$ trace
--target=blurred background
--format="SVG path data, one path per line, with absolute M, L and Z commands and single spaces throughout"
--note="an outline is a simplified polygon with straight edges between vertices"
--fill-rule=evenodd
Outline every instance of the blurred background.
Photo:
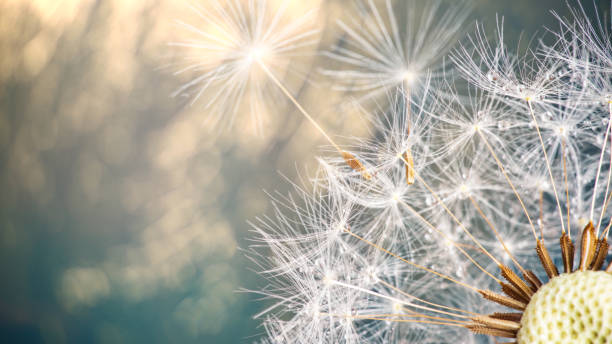
M 254 131 L 248 117 L 238 117 L 233 126 L 219 132 L 205 123 L 207 114 L 198 103 L 170 95 L 188 79 L 174 75 L 177 60 L 168 44 L 178 37 L 175 22 L 191 15 L 186 2 L 165 0 L 129 1 L 110 0 L 0 1 L 0 343 L 244 343 L 256 341 L 263 331 L 251 317 L 266 306 L 255 295 L 236 291 L 264 286 L 240 248 L 250 245 L 248 221 L 268 212 L 265 190 L 285 192 L 291 187 L 280 174 L 292 179 L 309 174 L 316 166 L 316 155 L 325 154 L 319 147 L 327 142 L 284 100 L 265 117 L 263 132 Z M 313 83 L 285 80 L 303 104 L 336 136 L 365 135 L 367 128 L 344 104 L 350 95 L 330 91 L 332 84 L 316 71 L 330 63 L 326 58 L 312 53 L 298 61 Z M 473 0 L 473 14 L 465 29 L 472 33 L 474 20 L 484 21 L 492 33 L 496 12 L 505 17 L 505 35 L 510 46 L 545 30 L 542 26 L 556 27 L 549 10 L 567 14 L 565 2 L 557 0 Z M 317 9 L 316 25 L 321 27 L 319 48 L 330 48 L 340 36 L 335 20 L 354 16 L 354 2 L 337 0 L 302 2 L 295 0 L 287 13 L 298 15 L 308 7 Z M 609 13 L 609 1 L 594 1 L 601 13 Z

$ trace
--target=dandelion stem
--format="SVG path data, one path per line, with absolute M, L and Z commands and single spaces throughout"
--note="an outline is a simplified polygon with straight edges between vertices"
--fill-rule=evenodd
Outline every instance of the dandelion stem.
M 568 179 L 568 175 L 566 157 L 566 144 L 565 139 L 562 139 L 562 144 L 561 146 L 562 150 L 563 170 L 565 187 L 566 195 L 567 220 L 567 224 L 568 228 L 567 227 L 568 236 L 571 240 L 571 228 L 570 205 L 569 188 Z
M 538 222 L 540 230 L 540 237 L 543 241 L 544 236 L 544 232 L 543 234 L 544 228 L 544 192 L 542 188 L 540 188 L 539 191 L 539 222 Z
M 289 91 L 273 74 L 265 64 L 259 60 L 257 60 L 259 65 L 266 74 L 281 90 L 296 107 L 309 122 L 318 130 L 337 151 L 341 154 L 344 152 L 335 142 L 315 120 L 302 106 Z
M 424 303 L 433 306 L 441 308 L 446 309 L 478 316 L 480 314 L 467 311 L 452 307 L 445 306 L 428 301 L 422 299 L 408 293 L 394 286 L 389 283 L 382 280 L 378 280 L 378 282 L 408 297 Z M 410 305 L 416 308 L 422 308 L 430 311 L 457 317 L 466 318 L 470 318 L 470 316 L 448 312 L 443 311 L 422 306 L 412 304 Z
M 261 60 L 257 60 L 258 63 L 267 75 L 282 91 L 291 101 L 305 117 L 327 140 L 340 154 L 348 165 L 354 170 L 358 172 L 367 180 L 371 179 L 371 175 L 363 164 L 352 154 L 341 149 L 325 131 L 314 119 L 302 106 L 289 91 L 273 74 Z
M 417 323 L 434 324 L 452 326 L 460 327 L 464 327 L 470 324 L 469 322 L 450 322 L 434 321 L 411 319 L 394 319 L 386 317 L 379 317 L 375 315 L 362 315 L 364 316 L 356 315 L 344 315 L 340 314 L 320 313 L 320 315 L 325 316 L 330 316 L 350 319 L 371 320 L 375 320 L 395 322 L 410 323 Z M 396 315 L 399 316 L 407 317 L 407 315 Z M 449 318 L 448 321 L 452 321 Z
M 405 162 L 405 169 L 406 182 L 409 186 L 414 183 L 414 171 L 413 167 L 414 161 L 409 146 L 402 154 L 402 158 Z M 406 81 L 405 80 L 403 84 L 405 92 L 405 102 L 406 124 L 406 137 L 409 138 L 411 130 L 410 124 L 411 112 L 411 95 L 410 90 Z
M 416 312 L 408 309 L 403 309 L 407 312 L 411 314 L 405 315 L 403 316 L 406 317 L 420 317 L 428 319 L 439 320 L 448 321 L 448 322 L 465 324 L 467 322 L 460 320 L 452 319 L 443 317 L 433 316 L 421 313 Z
M 599 161 L 597 172 L 593 188 L 593 193 L 591 206 L 590 213 L 590 220 L 593 221 L 595 203 L 596 199 L 597 192 L 597 188 L 604 156 L 608 138 L 610 131 L 610 126 L 612 122 L 612 102 L 609 102 L 609 110 L 610 116 L 606 130 L 606 133 L 604 139 Z M 600 230 L 598 226 L 597 231 Z
M 365 243 L 385 253 L 406 263 L 412 266 L 435 275 L 442 278 L 472 290 L 479 293 L 479 289 L 470 285 L 466 284 L 441 273 L 435 271 L 401 257 L 398 255 L 358 235 L 347 229 L 346 232 L 352 236 Z
M 478 212 L 488 225 L 494 233 L 496 237 L 502 246 L 504 250 L 508 255 L 515 265 L 520 269 L 523 274 L 527 274 L 526 270 L 525 270 L 515 258 L 507 246 L 499 233 L 493 224 L 484 213 L 476 201 L 471 195 L 467 195 L 468 198 L 474 206 Z
M 598 223 L 596 230 L 596 234 L 598 235 L 600 226 L 601 226 L 602 220 L 608 204 L 607 200 L 605 203 L 602 207 Z M 612 174 L 612 169 L 611 171 L 609 167 L 608 176 L 606 187 L 606 192 L 603 194 L 607 195 L 609 191 Z M 607 135 L 609 134 L 610 128 L 610 122 L 612 122 L 612 101 L 610 101 L 608 106 L 610 115 L 608 126 L 608 130 L 606 134 Z M 612 150 L 611 148 L 610 159 L 610 166 L 612 166 Z M 600 161 L 599 169 L 601 169 L 601 164 L 602 162 Z M 611 141 L 611 147 L 612 145 L 612 137 L 610 137 Z M 602 148 L 602 154 L 604 150 L 605 152 L 605 145 L 603 150 Z M 595 197 L 595 193 L 593 197 L 594 199 Z M 608 140 L 603 139 L 606 141 Z
M 421 182 L 436 200 L 452 218 L 462 229 L 479 248 L 492 260 L 499 266 L 502 265 L 499 261 L 488 252 L 480 243 L 470 232 L 465 226 L 454 214 L 426 182 L 413 168 L 403 156 L 401 158 L 408 168 L 409 166 L 413 171 L 414 176 Z
M 609 229 L 612 225 L 612 217 L 609 222 L 608 225 L 600 237 L 597 238 L 601 239 L 605 237 L 607 238 L 607 236 Z M 610 192 L 607 197 L 605 203 L 604 207 L 604 211 L 608 209 L 607 208 L 609 204 L 612 199 L 612 192 Z
M 406 125 L 407 137 L 408 135 L 409 137 L 411 128 L 410 127 L 411 107 L 411 95 L 410 90 L 406 81 L 404 81 L 403 84 L 404 88 L 405 100 L 406 121 Z
M 601 240 L 605 238 L 606 240 L 608 235 L 611 225 L 612 227 L 612 219 L 611 219 L 609 224 L 608 225 L 602 233 L 599 239 Z
M 443 314 L 465 318 L 469 318 L 468 316 L 462 315 L 458 315 L 448 312 L 437 310 L 429 307 L 412 304 L 412 303 L 376 292 L 360 287 L 350 284 L 338 281 L 334 281 L 331 283 L 341 286 L 359 291 L 368 294 L 383 298 L 401 304 L 405 307 L 412 307 L 429 311 L 436 312 Z M 448 319 L 446 320 L 452 321 L 456 321 L 458 320 Z M 422 315 L 422 314 L 411 311 L 413 313 Z
M 355 315 L 351 315 L 347 314 L 345 315 L 337 314 L 333 314 L 322 312 L 318 314 L 322 316 L 341 317 L 355 319 L 366 319 L 377 318 L 373 320 L 393 321 L 394 319 L 401 318 L 413 318 L 420 317 L 428 319 L 442 320 L 454 323 L 466 323 L 463 321 L 441 317 L 431 316 L 409 310 L 405 310 L 410 314 L 395 313 L 379 314 Z
M 566 233 L 565 228 L 562 209 L 560 203 L 550 163 L 544 142 L 541 133 L 537 119 L 534 112 L 531 99 L 527 99 L 527 103 L 530 111 L 531 116 L 534 122 L 535 126 L 539 139 L 543 152 L 548 172 L 556 201 L 561 224 L 562 228 L 562 233 Z
M 534 225 L 525 206 L 523 201 L 511 180 L 510 179 L 503 165 L 497 156 L 492 147 L 486 138 L 482 133 L 478 127 L 476 130 L 481 138 L 482 138 L 489 151 L 492 155 L 505 178 L 509 185 L 512 189 L 520 204 L 529 222 L 535 239 L 538 240 Z
M 428 221 L 421 215 L 412 207 L 402 200 L 399 200 L 399 202 L 426 224 L 434 231 L 440 235 L 454 246 L 469 260 L 479 269 L 490 277 L 498 282 L 502 281 L 490 273 L 474 260 L 474 258 L 469 255 L 460 245 L 451 239 L 445 234 Z

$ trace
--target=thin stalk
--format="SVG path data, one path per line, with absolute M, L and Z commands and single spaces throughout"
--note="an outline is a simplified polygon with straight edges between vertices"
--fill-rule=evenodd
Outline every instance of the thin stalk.
M 507 182 L 510 186 L 518 200 L 528 220 L 532 230 L 535 239 L 538 240 L 534 224 L 530 217 L 525 205 L 520 196 L 514 185 L 510 179 L 503 165 L 497 156 L 492 147 L 482 132 L 477 128 L 476 130 L 489 150 L 505 178 Z
M 563 216 L 563 214 L 560 203 L 550 163 L 544 142 L 541 133 L 537 119 L 534 112 L 531 100 L 527 98 L 527 102 L 530 112 L 531 116 L 534 122 L 535 126 L 543 152 L 548 172 L 555 197 L 559 214 L 562 227 L 562 233 L 566 233 Z
M 569 190 L 568 175 L 566 157 L 566 144 L 564 139 L 562 139 L 562 149 L 563 169 L 564 179 L 566 195 L 567 221 L 567 228 L 568 236 L 571 240 L 571 229 L 570 225 L 571 221 L 570 212 L 570 203 Z
M 594 184 L 592 200 L 590 212 L 590 220 L 593 221 L 594 210 L 597 192 L 597 188 L 604 156 L 608 138 L 610 131 L 610 126 L 612 123 L 612 100 L 609 103 L 609 110 L 610 116 L 606 130 L 606 133 L 604 138 L 603 147 L 602 147 L 599 161 L 598 168 Z M 597 232 L 598 230 L 600 228 L 597 228 Z
M 366 239 L 346 229 L 345 232 L 346 232 L 357 239 L 397 259 L 401 260 L 401 261 L 421 270 L 431 273 L 437 276 L 459 285 L 472 290 L 478 293 L 479 289 L 463 282 L 461 282 L 446 275 L 420 265 L 406 259 Z
M 359 291 L 363 293 L 375 296 L 395 302 L 401 304 L 405 307 L 412 307 L 442 314 L 459 317 L 468 318 L 468 316 L 462 315 L 458 315 L 448 312 L 438 310 L 425 306 L 415 305 L 409 302 L 389 296 L 360 287 L 350 284 L 338 281 L 333 281 L 332 283 L 343 287 Z
M 418 180 L 423 184 L 430 193 L 443 208 L 462 229 L 479 248 L 492 260 L 499 266 L 502 264 L 486 250 L 479 242 L 470 232 L 465 226 L 454 214 L 446 205 L 442 200 L 433 190 L 419 174 L 414 171 L 413 167 L 409 165 L 407 161 L 402 157 L 402 159 L 409 168 L 413 169 L 413 173 Z
M 477 316 L 481 315 L 481 314 L 468 311 L 453 307 L 446 306 L 427 301 L 410 294 L 394 286 L 389 283 L 382 280 L 379 280 L 378 282 L 408 297 L 424 303 L 433 306 L 445 309 L 462 313 L 470 314 L 472 316 Z M 453 314 L 453 316 L 468 318 L 471 316 L 467 316 L 458 314 Z
M 474 258 L 469 255 L 460 245 L 451 239 L 427 220 L 412 207 L 401 199 L 397 200 L 414 214 L 434 231 L 440 235 L 454 246 L 473 264 L 480 270 L 499 283 L 503 282 L 490 273 L 474 260 Z
M 597 227 L 596 228 L 596 234 L 599 234 L 599 230 L 608 202 L 606 202 L 601 211 Z M 610 187 L 611 179 L 612 175 L 612 171 L 609 169 L 605 195 L 607 195 L 609 191 Z M 612 121 L 612 101 L 610 102 L 609 103 L 609 109 L 610 117 L 609 121 Z M 610 159 L 610 166 L 612 166 L 612 150 L 611 148 Z M 611 147 L 612 145 L 612 137 L 610 137 L 611 141 Z M 598 167 L 601 168 L 601 166 Z M 595 195 L 592 196 L 595 197 Z
M 494 233 L 496 237 L 502 246 L 504 250 L 509 256 L 510 258 L 523 274 L 527 274 L 526 271 L 514 257 L 499 233 L 493 224 L 484 213 L 474 198 L 469 194 L 468 197 L 480 215 L 485 221 Z
M 472 324 L 468 322 L 462 323 L 447 322 L 437 321 L 419 320 L 415 319 L 397 319 L 382 317 L 371 316 L 345 315 L 337 314 L 321 313 L 321 315 L 326 316 L 333 316 L 337 317 L 350 319 L 369 320 L 374 320 L 394 322 L 403 323 L 414 323 L 433 324 L 451 326 L 462 327 Z
M 266 74 L 279 88 L 296 107 L 307 120 L 317 129 L 336 150 L 341 154 L 344 152 L 316 121 L 302 106 L 282 83 L 278 80 L 264 63 L 258 60 L 259 65 Z

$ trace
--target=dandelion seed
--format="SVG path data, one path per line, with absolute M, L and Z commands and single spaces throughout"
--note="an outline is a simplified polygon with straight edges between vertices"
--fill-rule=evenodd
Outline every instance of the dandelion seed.
M 406 18 L 404 23 L 398 23 L 395 9 L 389 0 L 385 1 L 385 8 L 381 11 L 371 0 L 358 2 L 361 15 L 348 23 L 342 21 L 338 23 L 346 37 L 343 43 L 325 54 L 342 65 L 341 69 L 333 70 L 327 69 L 322 72 L 340 82 L 337 87 L 342 90 L 359 92 L 363 93 L 362 99 L 371 99 L 383 95 L 392 88 L 401 87 L 408 93 L 419 93 L 430 77 L 441 78 L 445 65 L 442 58 L 456 40 L 469 13 L 470 7 L 465 1 L 458 1 L 446 7 L 440 0 L 421 2 L 411 0 L 403 3 L 406 7 Z
M 357 157 L 341 148 L 327 133 L 323 128 L 299 102 L 276 76 L 271 68 L 279 64 L 279 59 L 315 42 L 313 36 L 316 30 L 302 30 L 311 18 L 311 12 L 282 28 L 279 23 L 284 20 L 283 15 L 287 7 L 285 2 L 269 19 L 265 0 L 249 0 L 248 7 L 244 8 L 241 1 L 227 2 L 228 10 L 219 3 L 214 1 L 211 12 L 200 6 L 192 6 L 193 11 L 208 24 L 221 33 L 221 37 L 199 29 L 189 24 L 180 23 L 197 36 L 193 40 L 173 44 L 182 47 L 197 49 L 198 53 L 194 55 L 189 55 L 185 58 L 196 61 L 177 73 L 194 70 L 204 73 L 182 87 L 174 94 L 195 88 L 199 89 L 194 102 L 206 91 L 215 94 L 205 107 L 209 107 L 218 102 L 222 104 L 221 109 L 226 110 L 218 116 L 233 115 L 239 108 L 242 97 L 248 89 L 256 94 L 255 101 L 251 103 L 251 113 L 256 116 L 261 112 L 257 103 L 262 98 L 262 89 L 267 82 L 271 82 L 297 107 L 300 112 L 338 152 L 352 169 L 359 172 L 365 179 L 370 179 L 371 175 Z M 258 71 L 263 72 L 264 79 L 253 75 Z M 214 86 L 218 86 L 218 91 L 210 91 Z
M 462 45 L 450 54 L 450 58 L 456 65 L 463 77 L 478 88 L 501 97 L 508 97 L 522 101 L 540 102 L 547 97 L 563 89 L 563 77 L 567 73 L 556 74 L 562 64 L 546 55 L 541 60 L 532 49 L 527 49 L 527 52 L 520 56 L 513 55 L 504 43 L 503 19 L 498 20 L 496 41 L 491 42 L 487 39 L 482 26 L 477 24 L 475 33 L 469 37 L 469 45 Z
M 237 113 L 246 105 L 258 130 L 262 131 L 262 121 L 261 114 L 266 107 L 265 100 L 271 98 L 267 93 L 276 91 L 270 88 L 270 79 L 259 69 L 260 64 L 279 70 L 284 70 L 291 57 L 305 53 L 317 40 L 317 30 L 313 28 L 314 12 L 310 11 L 295 18 L 290 17 L 288 2 L 284 2 L 275 9 L 264 0 L 249 0 L 245 2 L 236 0 L 225 1 L 211 0 L 204 4 L 192 4 L 190 8 L 198 22 L 186 22 L 180 21 L 176 24 L 185 32 L 185 38 L 169 44 L 179 49 L 183 67 L 174 73 L 178 75 L 188 75 L 194 77 L 174 92 L 174 96 L 183 95 L 191 97 L 191 103 L 202 102 L 204 109 L 209 110 L 211 122 L 215 125 L 223 124 L 227 127 L 231 126 Z M 288 70 L 295 71 L 295 67 Z
M 606 26 L 602 21 L 594 21 L 589 20 L 584 7 L 580 2 L 576 2 L 576 7 L 570 7 L 571 19 L 565 19 L 555 12 L 552 12 L 559 22 L 559 31 L 551 31 L 559 40 L 554 48 L 545 50 L 547 53 L 567 63 L 568 66 L 600 72 L 608 72 L 612 71 L 612 43 L 609 38 L 610 36 L 610 27 Z M 599 17 L 599 13 L 597 13 L 597 7 L 594 7 L 595 17 Z

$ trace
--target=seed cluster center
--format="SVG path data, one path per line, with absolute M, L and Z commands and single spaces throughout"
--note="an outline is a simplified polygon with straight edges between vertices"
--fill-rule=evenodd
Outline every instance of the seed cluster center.
M 612 343 L 612 274 L 602 271 L 578 271 L 570 274 L 562 274 L 552 279 L 535 293 L 528 305 L 521 320 L 521 328 L 518 333 L 517 339 L 519 344 L 533 344 L 546 343 L 550 344 L 563 343 Z

